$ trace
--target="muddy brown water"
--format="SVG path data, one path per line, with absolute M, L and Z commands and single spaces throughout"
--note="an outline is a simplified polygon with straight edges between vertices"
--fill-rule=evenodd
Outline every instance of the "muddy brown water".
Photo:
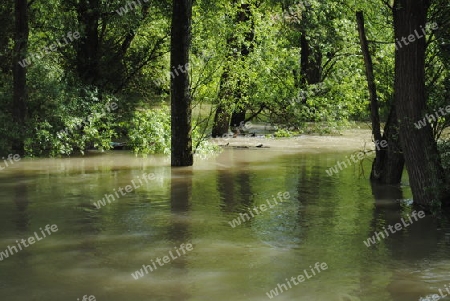
M 270 148 L 227 148 L 219 156 L 196 160 L 194 167 L 171 169 L 166 158 L 159 156 L 138 158 L 126 152 L 92 153 L 84 158 L 23 160 L 0 172 L 0 256 L 0 299 L 10 301 L 47 300 L 82 300 L 84 296 L 106 301 L 193 300 L 346 300 L 411 301 L 442 292 L 450 285 L 450 243 L 445 228 L 430 216 L 418 220 L 368 247 L 363 243 L 377 231 L 381 231 L 412 215 L 411 196 L 406 177 L 400 187 L 371 187 L 367 179 L 371 162 L 368 158 L 329 177 L 326 170 L 359 149 L 370 140 L 369 132 L 357 131 L 338 137 L 302 137 L 278 140 L 265 139 L 242 141 L 229 139 L 230 146 L 262 144 Z M 19 250 L 18 242 L 34 237 L 35 242 Z M 313 272 L 315 263 L 326 263 L 327 269 Z M 58 231 L 46 233 L 45 225 L 57 225 Z M 300 283 L 297 277 L 306 273 L 310 277 Z M 279 296 L 268 296 L 277 287 Z M 232 221 L 240 218 L 240 225 Z M 142 268 L 142 276 L 135 273 Z

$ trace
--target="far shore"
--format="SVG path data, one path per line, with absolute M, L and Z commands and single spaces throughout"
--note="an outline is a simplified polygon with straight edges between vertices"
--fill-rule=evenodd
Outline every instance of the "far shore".
M 372 150 L 375 148 L 371 136 L 371 130 L 367 129 L 348 129 L 341 131 L 341 135 L 301 135 L 288 138 L 267 138 L 262 136 L 254 137 L 238 136 L 234 138 L 211 138 L 210 141 L 225 148 L 257 148 L 258 145 L 262 149 L 271 148 L 282 149 L 316 151 L 320 152 L 329 151 L 344 151 L 361 150 L 365 148 L 367 150 Z

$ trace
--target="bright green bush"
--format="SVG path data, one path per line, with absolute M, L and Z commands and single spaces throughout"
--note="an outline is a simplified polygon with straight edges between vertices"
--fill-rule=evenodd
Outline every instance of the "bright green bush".
M 294 133 L 286 129 L 279 129 L 274 133 L 274 137 L 279 138 L 286 138 L 294 136 Z
M 170 154 L 171 133 L 170 120 L 170 112 L 168 107 L 163 106 L 162 108 L 154 109 L 139 110 L 135 111 L 130 121 L 125 121 L 121 123 L 121 125 L 127 133 L 128 140 L 128 144 L 135 153 L 144 154 Z

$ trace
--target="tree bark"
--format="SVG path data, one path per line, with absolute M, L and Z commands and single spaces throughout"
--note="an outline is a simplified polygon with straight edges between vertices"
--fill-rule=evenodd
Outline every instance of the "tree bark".
M 308 40 L 306 31 L 302 29 L 301 34 L 300 42 L 301 46 L 300 56 L 301 78 L 301 83 L 303 86 L 320 83 L 322 76 L 322 55 L 321 50 L 311 46 Z
M 99 80 L 100 72 L 99 68 L 100 64 L 99 45 L 99 35 L 100 5 L 99 0 L 80 0 L 76 8 L 77 12 L 78 23 L 84 30 L 77 44 L 77 72 L 83 83 L 90 85 L 97 85 Z
M 384 184 L 400 184 L 404 165 L 404 159 L 401 150 L 397 131 L 396 110 L 394 104 L 391 108 L 387 123 L 386 123 L 383 136 L 381 136 L 378 98 L 377 93 L 373 70 L 373 65 L 366 36 L 363 12 L 359 10 L 356 15 L 360 40 L 361 48 L 363 54 L 370 98 L 370 107 L 372 126 L 372 132 L 375 143 L 375 151 L 376 155 L 372 167 L 370 180 Z M 384 145 L 382 141 L 387 141 Z
M 24 137 L 25 123 L 27 112 L 27 108 L 26 104 L 27 100 L 27 69 L 22 67 L 18 62 L 25 58 L 27 53 L 29 33 L 28 14 L 28 5 L 27 0 L 15 0 L 15 27 L 13 65 L 12 67 L 13 73 L 13 91 L 12 114 L 13 119 L 18 129 L 18 135 L 13 138 L 13 143 L 12 147 L 15 152 L 21 155 L 24 155 Z
M 189 79 L 188 68 L 184 68 L 185 72 L 179 72 L 177 76 L 172 77 L 171 82 L 171 162 L 171 166 L 191 166 L 193 163 L 191 129 L 191 117 L 192 113 L 191 102 L 191 97 L 189 87 Z M 189 65 L 189 53 L 191 41 L 192 0 L 173 0 L 173 10 L 171 32 L 171 64 L 174 68 L 185 67 Z
M 0 52 L 0 72 L 9 76 L 11 75 L 13 65 L 12 64 L 12 54 L 5 48 L 8 44 L 15 31 L 14 27 L 15 25 L 14 16 L 14 12 L 15 8 L 11 1 L 8 1 L 12 3 L 5 5 L 0 5 L 0 23 L 2 26 L 0 29 L 0 45 L 3 45 L 4 50 L 3 48 Z
M 438 208 L 449 195 L 445 187 L 445 177 L 431 127 L 428 123 L 425 127 L 418 129 L 413 124 L 421 119 L 426 111 L 425 76 L 425 63 L 426 41 L 421 28 L 425 28 L 427 12 L 430 2 L 426 0 L 396 0 L 393 7 L 395 40 L 397 50 L 395 54 L 395 100 L 400 129 L 400 139 L 405 159 L 406 166 L 409 176 L 410 184 L 413 195 L 414 203 L 430 210 Z M 409 40 L 410 36 L 415 36 L 414 41 Z
M 374 162 L 372 167 L 371 178 L 372 181 L 376 181 L 382 184 L 400 184 L 405 164 L 404 156 L 401 148 L 400 139 L 399 127 L 397 115 L 397 110 L 395 104 L 393 104 L 390 109 L 387 121 L 385 125 L 382 140 L 387 141 L 387 148 L 380 153 L 379 165 L 373 166 L 379 162 Z
M 218 137 L 222 137 L 223 135 L 228 133 L 230 120 L 230 112 L 229 114 L 224 106 L 225 105 L 219 104 L 216 110 L 214 118 L 214 122 L 212 132 L 212 137 L 216 138 Z

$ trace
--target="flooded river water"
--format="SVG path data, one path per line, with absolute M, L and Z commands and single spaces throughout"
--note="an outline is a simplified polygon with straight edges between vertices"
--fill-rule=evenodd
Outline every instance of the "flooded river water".
M 280 300 L 331 301 L 335 300 L 414 301 L 429 295 L 438 294 L 450 285 L 450 245 L 446 227 L 430 215 L 403 225 L 401 229 L 367 247 L 367 238 L 413 216 L 410 204 L 411 195 L 406 179 L 401 187 L 371 187 L 367 179 L 370 169 L 371 160 L 363 160 L 365 178 L 360 175 L 361 167 L 356 163 L 331 176 L 325 171 L 352 153 L 346 150 L 299 150 L 288 148 L 227 149 L 216 157 L 196 161 L 194 167 L 172 169 L 163 157 L 137 158 L 125 152 L 93 154 L 83 158 L 24 160 L 0 173 L 0 257 L 0 301 L 40 301 L 81 300 L 128 301 L 173 300 L 179 301 Z M 52 225 L 57 225 L 57 231 L 50 230 Z

